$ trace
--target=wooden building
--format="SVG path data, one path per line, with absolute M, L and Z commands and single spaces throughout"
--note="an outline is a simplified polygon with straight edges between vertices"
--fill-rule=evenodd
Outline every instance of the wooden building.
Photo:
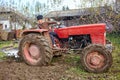
M 52 18 L 58 21 L 64 22 L 62 23 L 66 26 L 69 26 L 79 25 L 88 24 L 101 23 L 105 23 L 108 31 L 110 31 L 110 32 L 114 30 L 115 31 L 120 31 L 120 24 L 119 20 L 120 22 L 120 17 L 116 17 L 119 16 L 119 12 L 116 12 L 113 7 L 109 6 L 104 6 L 102 7 L 87 8 L 81 9 L 75 9 L 63 11 L 53 11 L 48 13 L 45 17 L 50 18 Z
M 53 11 L 47 14 L 45 17 L 52 18 L 58 21 L 64 21 L 64 23 L 66 26 L 70 26 L 84 24 L 97 23 L 101 21 L 99 20 L 103 18 L 102 17 L 99 19 L 96 17 L 99 16 L 101 14 L 105 14 L 106 12 L 106 8 L 108 9 L 110 7 L 96 7 L 98 8 L 88 8 L 78 9 L 74 9 L 63 11 Z M 92 20 L 94 17 L 94 21 Z

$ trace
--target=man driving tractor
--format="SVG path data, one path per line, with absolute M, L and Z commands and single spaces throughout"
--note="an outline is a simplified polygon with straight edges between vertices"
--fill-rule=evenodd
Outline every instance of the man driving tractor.
M 43 21 L 43 16 L 42 15 L 38 15 L 37 18 L 38 23 L 38 27 L 41 29 L 48 29 L 49 30 L 49 34 L 52 41 L 53 48 L 57 48 L 56 44 L 55 43 L 54 37 L 58 38 L 58 36 L 52 29 L 50 25 L 52 24 L 56 24 L 58 23 L 54 21 L 53 23 L 53 21 L 51 22 L 48 18 L 47 21 Z

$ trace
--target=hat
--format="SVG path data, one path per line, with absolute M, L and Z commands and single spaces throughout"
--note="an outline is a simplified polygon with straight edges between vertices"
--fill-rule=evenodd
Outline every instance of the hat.
M 37 20 L 43 19 L 43 16 L 42 15 L 38 15 L 37 18 Z

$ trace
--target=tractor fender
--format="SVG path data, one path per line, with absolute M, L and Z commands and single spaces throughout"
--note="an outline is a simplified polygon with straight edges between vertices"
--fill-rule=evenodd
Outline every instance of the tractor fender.
M 24 36 L 31 33 L 37 33 L 42 34 L 46 32 L 48 32 L 48 30 L 46 29 L 32 29 L 30 30 L 24 30 L 21 35 Z

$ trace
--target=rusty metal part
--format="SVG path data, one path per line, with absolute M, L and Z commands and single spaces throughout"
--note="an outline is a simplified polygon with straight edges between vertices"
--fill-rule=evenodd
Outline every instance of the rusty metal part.
M 93 52 L 89 53 L 86 57 L 87 64 L 92 68 L 96 68 L 94 69 L 100 68 L 105 65 L 105 59 L 104 55 L 100 54 L 102 53 L 96 52 Z

